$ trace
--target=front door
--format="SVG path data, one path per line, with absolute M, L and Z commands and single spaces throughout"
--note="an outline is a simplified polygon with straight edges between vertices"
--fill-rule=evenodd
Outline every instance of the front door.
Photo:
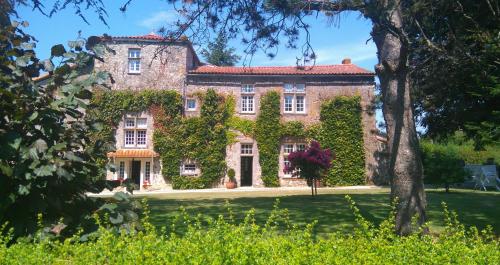
M 132 161 L 132 165 L 131 176 L 134 184 L 140 185 L 140 181 L 141 165 L 141 161 Z
M 253 157 L 251 156 L 242 156 L 241 159 L 241 185 L 239 186 L 252 186 L 252 175 Z

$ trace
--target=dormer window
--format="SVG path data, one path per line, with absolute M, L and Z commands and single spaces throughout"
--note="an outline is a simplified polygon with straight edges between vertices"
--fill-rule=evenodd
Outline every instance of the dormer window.
M 139 49 L 133 48 L 135 49 L 129 49 L 128 52 L 128 72 L 131 73 L 135 74 L 140 73 L 141 69 L 141 50 Z

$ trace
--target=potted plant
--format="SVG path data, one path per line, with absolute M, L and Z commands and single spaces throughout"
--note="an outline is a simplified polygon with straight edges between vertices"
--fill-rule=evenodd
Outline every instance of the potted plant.
M 228 179 L 229 179 L 225 184 L 226 188 L 228 189 L 232 189 L 236 188 L 236 186 L 235 173 L 234 169 L 230 168 L 227 173 Z

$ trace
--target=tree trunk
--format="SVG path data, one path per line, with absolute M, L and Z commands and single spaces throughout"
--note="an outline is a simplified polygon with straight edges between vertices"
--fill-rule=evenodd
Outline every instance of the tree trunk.
M 384 118 L 387 126 L 388 148 L 390 155 L 389 171 L 391 182 L 391 197 L 398 200 L 395 229 L 398 234 L 406 235 L 412 232 L 411 220 L 414 215 L 418 215 L 418 225 L 425 223 L 425 213 L 426 201 L 423 184 L 422 165 L 413 112 L 413 106 L 410 91 L 410 85 L 408 73 L 408 45 L 405 41 L 402 24 L 401 11 L 396 7 L 389 18 L 391 25 L 382 27 L 383 23 L 375 20 L 372 33 L 373 39 L 378 49 L 378 55 L 379 63 L 376 67 L 376 71 L 381 82 Z

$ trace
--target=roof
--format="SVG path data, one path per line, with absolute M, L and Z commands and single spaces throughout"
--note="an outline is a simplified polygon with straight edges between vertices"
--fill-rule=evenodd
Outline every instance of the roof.
M 292 66 L 268 66 L 264 67 L 260 66 L 252 67 L 220 66 L 208 65 L 203 65 L 193 70 L 189 71 L 190 74 L 206 74 L 229 75 L 364 75 L 373 76 L 374 73 L 353 64 L 340 64 L 336 65 L 319 65 L 302 67 Z
M 157 43 L 170 44 L 168 43 L 186 44 L 191 51 L 194 55 L 197 63 L 201 63 L 190 41 L 186 36 L 182 36 L 176 39 L 169 37 L 165 37 L 152 32 L 146 35 L 126 36 L 110 36 L 105 34 L 101 36 L 101 40 L 105 42 L 114 40 L 117 41 L 131 41 Z
M 119 149 L 114 152 L 111 152 L 107 153 L 107 157 L 122 158 L 148 158 L 160 156 L 155 152 L 151 150 L 145 149 Z
M 171 38 L 167 38 L 154 33 L 150 33 L 145 35 L 129 36 L 107 36 L 110 37 L 112 39 L 121 39 L 140 40 L 145 40 L 164 41 L 172 41 L 172 39 Z M 184 40 L 187 41 L 187 39 Z

